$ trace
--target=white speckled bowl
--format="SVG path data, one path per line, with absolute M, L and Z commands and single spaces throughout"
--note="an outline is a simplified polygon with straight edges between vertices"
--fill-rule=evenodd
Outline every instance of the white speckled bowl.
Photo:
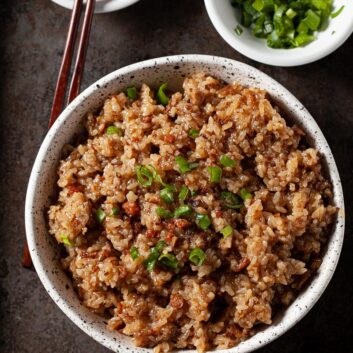
M 102 344 L 116 352 L 152 352 L 148 349 L 135 348 L 131 339 L 116 332 L 110 332 L 106 327 L 104 319 L 92 313 L 81 304 L 74 291 L 70 280 L 61 268 L 59 262 L 59 247 L 48 233 L 45 215 L 51 197 L 55 194 L 56 172 L 62 147 L 66 143 L 72 141 L 73 137 L 82 130 L 82 120 L 86 113 L 99 107 L 110 94 L 124 89 L 128 86 L 139 85 L 144 82 L 156 87 L 162 82 L 168 81 L 170 89 L 180 89 L 181 82 L 186 75 L 202 70 L 228 82 L 237 81 L 244 85 L 256 86 L 266 89 L 272 98 L 292 120 L 303 127 L 307 133 L 309 140 L 325 156 L 328 174 L 333 184 L 335 198 L 334 202 L 341 210 L 329 241 L 322 265 L 308 288 L 303 291 L 291 306 L 276 317 L 273 325 L 264 328 L 255 335 L 235 348 L 226 350 L 230 353 L 250 352 L 274 340 L 296 324 L 312 307 L 324 291 L 332 276 L 339 258 L 344 236 L 344 203 L 341 183 L 335 162 L 329 147 L 320 129 L 310 114 L 295 97 L 276 81 L 254 68 L 239 62 L 223 58 L 199 55 L 186 55 L 153 59 L 128 66 L 111 73 L 90 86 L 65 109 L 47 135 L 36 158 L 28 185 L 25 210 L 25 220 L 28 244 L 36 271 L 48 293 L 66 315 L 78 326 L 89 335 Z
M 207 11 L 213 25 L 224 40 L 237 51 L 252 59 L 269 65 L 282 66 L 296 66 L 310 63 L 318 60 L 328 55 L 340 47 L 346 41 L 353 31 L 353 2 L 349 0 L 333 0 L 334 8 L 334 12 L 344 6 L 343 11 L 335 18 L 330 18 L 326 26 L 325 30 L 317 32 L 317 39 L 305 46 L 292 49 L 274 49 L 267 47 L 265 39 L 256 38 L 246 27 L 241 35 L 237 35 L 234 30 L 237 25 L 241 23 L 241 12 L 231 6 L 230 0 L 204 0 Z

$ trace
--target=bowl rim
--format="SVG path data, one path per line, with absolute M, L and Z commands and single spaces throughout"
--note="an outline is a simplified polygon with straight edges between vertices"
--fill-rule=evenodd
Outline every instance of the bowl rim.
M 216 8 L 216 3 L 223 1 L 231 1 L 229 0 L 204 0 L 207 13 L 214 27 L 221 37 L 234 49 L 245 56 L 258 62 L 273 66 L 289 67 L 294 66 L 299 66 L 311 63 L 326 57 L 337 49 L 349 38 L 353 31 L 353 16 L 351 16 L 351 21 L 341 30 L 333 36 L 331 41 L 326 41 L 325 45 L 321 46 L 312 52 L 308 50 L 310 46 L 290 49 L 273 49 L 273 51 L 267 51 L 268 48 L 264 46 L 264 50 L 259 50 L 247 43 L 247 41 L 238 36 L 234 35 L 233 31 L 228 28 L 220 16 Z M 293 55 L 297 50 L 301 50 L 294 55 Z
M 301 305 L 305 308 L 296 311 L 296 315 L 289 319 L 284 324 L 272 325 L 236 346 L 228 349 L 220 350 L 220 352 L 243 353 L 250 352 L 266 345 L 285 333 L 305 316 L 319 299 L 329 283 L 337 266 L 343 244 L 345 224 L 343 190 L 336 164 L 329 146 L 315 120 L 299 101 L 284 87 L 276 81 L 261 71 L 246 64 L 230 59 L 207 55 L 190 54 L 169 56 L 148 60 L 129 65 L 112 72 L 98 80 L 82 92 L 61 114 L 47 134 L 41 145 L 32 169 L 28 185 L 25 204 L 25 224 L 27 240 L 34 267 L 40 280 L 48 293 L 61 310 L 80 328 L 87 334 L 106 347 L 115 351 L 121 346 L 96 328 L 87 324 L 80 316 L 60 295 L 59 291 L 51 283 L 39 255 L 39 246 L 36 242 L 36 231 L 34 225 L 34 217 L 36 186 L 40 171 L 43 167 L 43 160 L 49 148 L 55 140 L 60 129 L 74 112 L 76 108 L 83 104 L 98 88 L 103 86 L 125 74 L 130 74 L 137 70 L 152 68 L 161 65 L 176 65 L 182 62 L 187 62 L 197 64 L 211 64 L 222 66 L 226 62 L 243 70 L 250 70 L 266 80 L 279 89 L 289 98 L 299 105 L 301 112 L 307 116 L 318 131 L 318 136 L 324 144 L 325 156 L 330 156 L 330 171 L 332 182 L 336 182 L 335 195 L 336 202 L 343 216 L 338 217 L 336 229 L 332 233 L 336 238 L 330 249 L 331 258 L 326 271 L 320 273 L 315 281 L 315 286 L 308 288 L 303 292 Z M 151 350 L 136 347 L 137 352 L 151 352 Z M 197 352 L 194 350 L 182 350 L 179 352 Z M 329 254 L 325 253 L 324 258 Z

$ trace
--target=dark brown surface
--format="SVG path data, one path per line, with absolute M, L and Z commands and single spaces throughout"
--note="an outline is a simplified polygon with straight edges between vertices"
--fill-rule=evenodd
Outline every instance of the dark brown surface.
M 353 352 L 351 341 L 353 330 L 353 226 L 352 222 L 353 160 L 353 36 L 332 55 L 316 63 L 296 68 L 278 68 L 256 63 L 239 54 L 226 44 L 213 28 L 201 0 L 143 0 L 135 5 L 119 12 L 95 16 L 88 50 L 83 88 L 104 75 L 118 68 L 144 59 L 174 54 L 189 53 L 212 54 L 236 59 L 252 65 L 272 76 L 296 95 L 314 116 L 329 142 L 335 156 L 342 179 L 346 201 L 347 222 L 345 243 L 339 266 L 329 287 L 312 311 L 292 330 L 259 352 L 304 353 L 320 352 L 339 353 Z M 20 264 L 25 235 L 23 215 L 26 186 L 33 161 L 46 131 L 57 75 L 61 60 L 70 13 L 47 0 L 1 1 L 0 2 L 1 27 L 1 69 L 0 178 L 1 211 L 0 216 L 0 353 L 52 352 L 65 353 L 109 352 L 83 333 L 66 317 L 48 296 L 37 277 L 35 272 L 23 269 Z

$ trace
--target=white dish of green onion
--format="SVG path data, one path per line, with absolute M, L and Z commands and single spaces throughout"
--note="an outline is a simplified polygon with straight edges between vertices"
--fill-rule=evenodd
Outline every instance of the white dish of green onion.
M 306 64 L 320 59 L 328 55 L 338 48 L 351 34 L 353 30 L 353 2 L 346 0 L 295 0 L 291 1 L 281 0 L 205 0 L 206 9 L 212 22 L 216 29 L 226 42 L 239 52 L 252 59 L 266 64 L 280 66 L 294 66 Z

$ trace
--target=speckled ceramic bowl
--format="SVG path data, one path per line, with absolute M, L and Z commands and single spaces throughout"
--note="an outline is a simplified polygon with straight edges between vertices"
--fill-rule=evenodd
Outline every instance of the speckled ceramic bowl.
M 274 340 L 296 324 L 312 307 L 322 294 L 331 279 L 340 255 L 344 233 L 344 204 L 341 183 L 334 159 L 327 143 L 317 124 L 309 113 L 296 98 L 277 82 L 254 68 L 239 62 L 223 58 L 197 55 L 185 55 L 168 57 L 150 60 L 128 66 L 111 73 L 90 86 L 65 109 L 47 135 L 38 153 L 29 182 L 26 200 L 25 219 L 28 244 L 36 271 L 48 293 L 66 315 L 80 328 L 100 343 L 116 352 L 151 352 L 151 350 L 134 347 L 131 339 L 116 332 L 110 332 L 106 327 L 104 319 L 92 313 L 81 304 L 68 277 L 61 268 L 59 262 L 59 247 L 48 233 L 45 214 L 51 198 L 55 192 L 56 172 L 62 147 L 66 143 L 72 141 L 74 135 L 82 131 L 83 117 L 92 110 L 98 108 L 111 93 L 120 91 L 131 85 L 139 85 L 144 82 L 155 87 L 166 80 L 172 90 L 180 89 L 183 78 L 187 75 L 202 70 L 228 82 L 236 81 L 244 85 L 256 86 L 266 89 L 274 101 L 280 106 L 287 117 L 303 127 L 307 133 L 309 141 L 324 155 L 327 165 L 327 172 L 332 181 L 335 195 L 334 202 L 341 209 L 327 247 L 323 262 L 317 274 L 307 289 L 301 293 L 290 307 L 275 317 L 273 325 L 265 327 L 254 336 L 234 348 L 226 351 L 230 353 L 250 352 Z

